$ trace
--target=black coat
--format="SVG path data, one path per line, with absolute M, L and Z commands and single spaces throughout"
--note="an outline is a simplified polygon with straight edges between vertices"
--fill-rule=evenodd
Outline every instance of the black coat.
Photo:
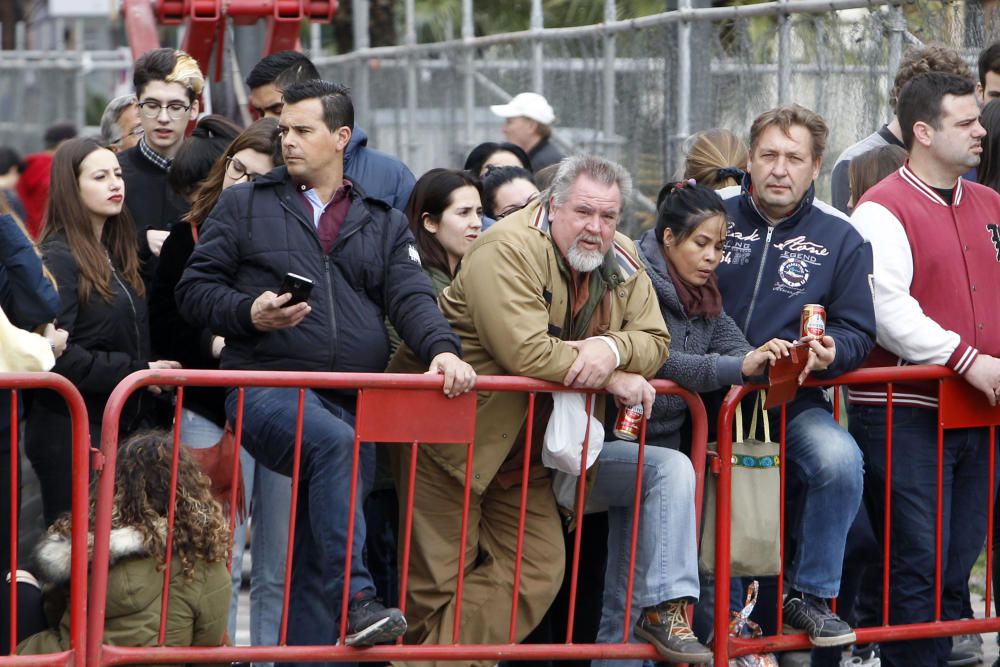
M 384 202 L 364 196 L 358 187 L 352 189 L 350 208 L 330 253 L 324 255 L 309 206 L 298 192 L 283 166 L 252 182 L 227 189 L 201 229 L 199 242 L 175 291 L 180 311 L 189 320 L 226 337 L 221 366 L 228 369 L 382 372 L 389 357 L 389 340 L 384 324 L 385 316 L 424 363 L 443 351 L 460 354 L 460 342 L 438 309 L 430 281 L 422 271 L 415 245 L 404 216 Z M 277 292 L 287 271 L 310 278 L 315 284 L 308 301 L 312 312 L 296 327 L 264 333 L 253 327 L 250 313 L 253 300 L 266 290 Z
M 141 153 L 140 147 L 136 146 L 119 154 L 118 158 L 125 184 L 125 205 L 134 220 L 143 276 L 147 286 L 151 285 L 157 262 L 157 258 L 151 253 L 146 236 L 146 230 L 169 230 L 190 208 L 189 204 L 179 195 L 173 191 L 167 180 L 167 172 L 151 162 Z
M 147 368 L 151 358 L 146 301 L 114 270 L 109 285 L 114 295 L 110 303 L 94 291 L 87 302 L 80 302 L 78 291 L 80 275 L 79 268 L 64 237 L 49 238 L 42 246 L 43 259 L 57 281 L 61 305 L 56 325 L 69 331 L 67 348 L 57 360 L 53 371 L 68 378 L 81 393 L 87 405 L 89 418 L 92 424 L 100 424 L 107 398 L 120 381 L 133 372 Z M 45 407 L 66 413 L 62 400 L 42 397 L 32 410 Z M 129 423 L 137 414 L 137 404 L 125 418 Z M 144 398 L 145 391 L 139 391 L 138 396 Z

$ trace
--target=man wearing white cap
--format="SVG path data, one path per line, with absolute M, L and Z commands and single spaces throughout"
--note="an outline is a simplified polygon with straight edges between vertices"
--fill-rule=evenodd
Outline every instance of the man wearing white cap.
M 490 108 L 493 113 L 505 119 L 502 128 L 502 132 L 508 141 L 522 148 L 528 153 L 533 171 L 537 172 L 543 168 L 561 161 L 563 156 L 556 146 L 550 143 L 551 127 L 555 117 L 552 107 L 542 95 L 530 92 L 517 94 L 507 105 L 492 105 Z

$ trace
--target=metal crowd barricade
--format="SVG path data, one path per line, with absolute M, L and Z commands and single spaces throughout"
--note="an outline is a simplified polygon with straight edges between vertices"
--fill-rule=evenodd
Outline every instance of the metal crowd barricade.
M 567 562 L 571 569 L 570 612 L 566 644 L 514 644 L 520 566 L 524 536 L 526 485 L 530 457 L 532 417 L 537 393 L 569 391 L 561 385 L 519 377 L 478 376 L 476 390 L 450 400 L 442 394 L 442 377 L 429 375 L 175 370 L 171 371 L 141 371 L 128 376 L 111 394 L 104 416 L 101 447 L 105 459 L 99 483 L 93 563 L 92 602 L 89 615 L 87 664 L 93 667 L 137 663 L 346 661 L 551 659 L 590 658 L 657 658 L 656 650 L 649 644 L 614 644 L 572 644 L 574 602 L 580 558 L 580 536 L 584 522 L 584 485 L 578 484 L 576 541 Z M 162 614 L 159 647 L 122 647 L 102 643 L 107 590 L 109 538 L 120 411 L 131 394 L 150 385 L 177 387 L 176 413 L 179 417 L 186 386 L 236 387 L 238 410 L 234 431 L 238 448 L 243 436 L 242 412 L 245 388 L 255 387 L 299 388 L 292 485 L 292 505 L 289 521 L 289 537 L 294 533 L 305 389 L 357 390 L 353 470 L 348 516 L 354 517 L 361 442 L 390 443 L 417 451 L 420 443 L 464 443 L 470 474 L 478 392 L 520 392 L 529 394 L 520 507 L 520 519 L 510 625 L 510 644 L 407 645 L 401 642 L 360 649 L 343 646 L 285 646 L 293 541 L 289 538 L 284 587 L 284 606 L 278 647 L 170 647 L 162 645 L 167 614 Z M 700 518 L 706 451 L 707 417 L 700 397 L 668 381 L 653 381 L 658 393 L 678 394 L 690 408 L 692 426 L 692 461 L 696 475 L 696 510 Z M 400 600 L 405 600 L 412 514 L 415 455 L 411 460 L 407 502 L 408 511 L 400 528 L 403 545 Z M 642 449 L 640 445 L 635 488 L 635 507 L 632 524 L 630 573 L 634 570 L 642 476 Z M 351 539 L 346 546 L 346 573 L 341 606 L 340 638 L 345 634 L 351 559 Z M 470 490 L 468 473 L 465 482 L 462 534 L 467 535 Z M 455 593 L 460 604 L 464 569 L 461 562 Z M 167 608 L 169 561 L 165 569 L 163 610 Z M 629 574 L 626 596 L 631 599 L 634 574 Z M 645 443 L 645 419 L 639 443 Z M 581 461 L 587 460 L 586 437 Z M 173 528 L 172 516 L 168 525 L 168 541 Z M 174 445 L 181 440 L 175 428 Z M 626 615 L 625 632 L 632 627 Z M 456 545 L 462 557 L 464 545 Z
M 992 595 L 993 496 L 989 493 L 987 515 L 985 618 L 942 621 L 941 616 L 942 561 L 941 556 L 942 517 L 943 435 L 945 429 L 989 427 L 990 464 L 989 483 L 992 488 L 995 478 L 996 426 L 1000 424 L 1000 407 L 990 408 L 981 394 L 955 373 L 942 366 L 906 366 L 902 367 L 864 369 L 845 374 L 833 380 L 807 380 L 807 386 L 835 386 L 834 413 L 839 419 L 841 406 L 839 387 L 850 385 L 887 384 L 889 401 L 886 449 L 885 514 L 882 533 L 882 562 L 888 565 L 890 549 L 892 459 L 892 400 L 894 384 L 921 381 L 937 381 L 939 399 L 937 436 L 938 448 L 935 590 L 935 619 L 929 622 L 892 626 L 888 625 L 890 567 L 882 567 L 881 626 L 855 628 L 858 644 L 1000 631 L 1000 617 L 991 615 Z M 761 387 L 748 385 L 732 388 L 723 402 L 718 419 L 718 450 L 720 468 L 717 483 L 716 581 L 714 623 L 715 637 L 728 637 L 728 642 L 716 641 L 714 645 L 715 666 L 726 666 L 729 658 L 755 653 L 813 648 L 805 634 L 785 634 L 782 630 L 782 608 L 784 564 L 777 578 L 777 635 L 754 638 L 729 638 L 731 503 L 731 465 L 734 411 L 742 398 Z M 781 519 L 782 559 L 784 562 L 785 524 L 785 483 L 786 465 L 781 465 Z M 780 407 L 780 460 L 785 461 L 786 407 Z
M 0 664 L 14 666 L 23 665 L 37 667 L 82 665 L 84 660 L 86 635 L 88 558 L 87 554 L 89 499 L 88 491 L 90 462 L 90 435 L 86 406 L 80 393 L 65 377 L 52 373 L 0 373 L 0 389 L 11 389 L 9 405 L 0 407 L 3 412 L 9 409 L 10 425 L 9 455 L 10 477 L 2 482 L 8 484 L 0 492 L 8 495 L 10 532 L 5 538 L 8 542 L 11 574 L 18 569 L 19 509 L 20 468 L 19 409 L 20 396 L 16 390 L 50 390 L 60 395 L 65 401 L 69 411 L 72 425 L 72 441 L 65 444 L 73 460 L 71 526 L 71 569 L 69 607 L 70 616 L 69 649 L 55 654 L 21 656 L 13 655 L 17 645 L 18 587 L 12 574 L 8 595 L 10 610 L 9 626 L 0 630 L 9 633 L 10 655 L 0 657 Z

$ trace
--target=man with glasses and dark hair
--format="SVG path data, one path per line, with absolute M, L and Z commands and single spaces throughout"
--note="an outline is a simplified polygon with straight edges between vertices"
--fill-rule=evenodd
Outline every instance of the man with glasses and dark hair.
M 344 173 L 369 196 L 382 199 L 398 210 L 404 210 L 415 182 L 415 177 L 407 166 L 396 157 L 368 147 L 368 136 L 356 123 L 352 128 L 351 140 L 344 154 Z M 320 75 L 313 63 L 304 54 L 294 51 L 281 51 L 266 56 L 257 63 L 247 77 L 246 83 L 249 88 L 249 101 L 251 110 L 256 117 L 279 117 L 284 106 L 283 91 L 294 84 L 319 79 Z
M 148 287 L 155 272 L 156 259 L 170 228 L 189 208 L 187 202 L 172 190 L 167 179 L 167 173 L 174 158 L 183 143 L 188 123 L 197 117 L 199 109 L 198 96 L 202 92 L 204 80 L 197 62 L 185 52 L 168 48 L 161 48 L 144 53 L 134 64 L 133 81 L 142 133 L 136 146 L 120 153 L 118 157 L 125 183 L 125 202 L 135 222 L 144 276 Z

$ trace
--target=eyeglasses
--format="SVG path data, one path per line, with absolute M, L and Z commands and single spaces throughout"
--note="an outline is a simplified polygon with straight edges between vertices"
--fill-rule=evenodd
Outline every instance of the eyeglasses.
M 244 178 L 250 183 L 262 174 L 250 172 L 239 160 L 234 157 L 228 157 L 226 160 L 226 174 L 234 181 L 239 181 Z
M 162 109 L 166 108 L 168 116 L 173 120 L 179 120 L 191 109 L 191 105 L 185 105 L 179 102 L 171 102 L 164 105 L 157 101 L 153 100 L 146 100 L 137 105 L 142 116 L 152 119 L 159 117 Z

